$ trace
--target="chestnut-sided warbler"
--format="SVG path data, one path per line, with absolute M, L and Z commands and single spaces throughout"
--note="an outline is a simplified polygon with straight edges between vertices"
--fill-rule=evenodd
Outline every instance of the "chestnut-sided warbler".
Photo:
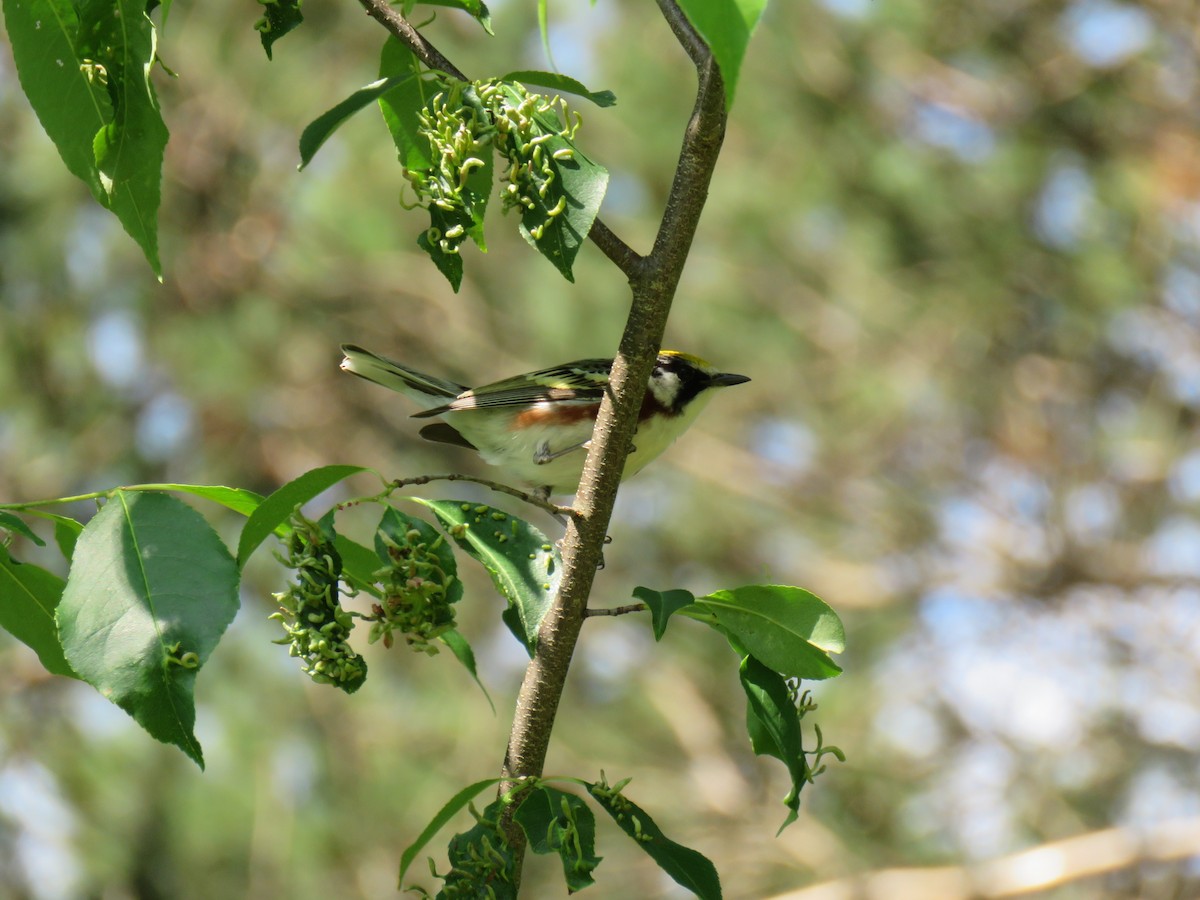
M 411 397 L 424 407 L 414 418 L 438 417 L 443 421 L 425 426 L 419 433 L 425 439 L 475 449 L 487 463 L 500 467 L 508 475 L 549 493 L 572 493 L 577 488 L 602 397 L 609 380 L 612 359 L 585 359 L 539 370 L 475 388 L 425 374 L 353 345 L 344 345 L 341 369 Z M 634 444 L 625 464 L 623 480 L 638 472 L 687 430 L 712 395 L 712 389 L 748 382 L 748 376 L 718 372 L 703 360 L 682 352 L 664 350 L 658 355 L 641 409 Z

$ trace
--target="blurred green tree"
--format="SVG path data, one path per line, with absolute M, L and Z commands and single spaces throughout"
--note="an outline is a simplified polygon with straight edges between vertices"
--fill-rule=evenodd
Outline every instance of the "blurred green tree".
M 1057 4 L 826 1 L 769 5 L 755 41 L 668 338 L 754 376 L 737 409 L 699 425 L 659 463 L 622 489 L 600 585 L 671 581 L 709 587 L 770 574 L 836 600 L 852 638 L 844 676 L 818 692 L 827 729 L 851 755 L 779 841 L 763 841 L 763 812 L 787 787 L 729 737 L 744 704 L 739 686 L 701 662 L 722 651 L 709 635 L 683 635 L 648 660 L 647 641 L 600 619 L 568 690 L 551 771 L 576 771 L 599 754 L 634 780 L 648 809 L 690 790 L 696 803 L 657 816 L 666 831 L 719 861 L 728 897 L 763 898 L 827 880 L 911 875 L 916 896 L 1034 892 L 1063 897 L 1183 897 L 1197 892 L 1188 835 L 1199 805 L 1200 679 L 1196 661 L 1198 473 L 1195 412 L 1200 296 L 1200 78 L 1193 6 L 1080 0 Z M 170 126 L 187 120 L 190 140 L 168 144 L 162 210 L 164 287 L 150 286 L 137 252 L 66 175 L 0 59 L 0 497 L 60 496 L 106 484 L 187 478 L 266 490 L 331 457 L 432 472 L 442 454 L 414 440 L 401 405 L 382 407 L 333 373 L 336 342 L 386 336 L 416 367 L 472 378 L 609 352 L 627 306 L 597 253 L 582 252 L 572 287 L 497 231 L 488 256 L 472 256 L 453 300 L 426 261 L 410 256 L 411 220 L 393 213 L 401 186 L 390 151 L 360 122 L 341 130 L 302 177 L 294 176 L 293 136 L 302 124 L 375 76 L 373 38 L 354 6 L 308 8 L 309 24 L 278 45 L 268 80 L 256 41 L 230 3 L 172 6 L 173 26 L 207 37 L 163 49 L 181 79 L 157 82 Z M 215 682 L 197 727 L 211 758 L 204 779 L 140 737 L 89 690 L 49 681 L 24 647 L 7 645 L 0 792 L 6 885 L 15 896 L 138 895 L 373 896 L 392 887 L 396 846 L 373 822 L 419 830 L 425 812 L 490 763 L 504 731 L 449 663 L 371 656 L 373 682 L 348 707 L 300 686 L 260 651 L 271 576 L 251 563 L 245 612 L 205 675 Z M 557 62 L 622 98 L 618 113 L 588 143 L 613 174 L 602 216 L 639 247 L 649 243 L 645 214 L 664 200 L 674 142 L 689 112 L 657 101 L 683 95 L 684 60 L 640 3 L 552 4 L 550 38 Z M 540 57 L 534 11 L 497 3 L 497 39 L 482 48 L 481 72 Z M 483 616 L 463 623 L 500 705 L 521 662 Z M 667 896 L 654 868 L 614 845 L 605 896 Z M 1002 883 L 1026 851 L 1046 844 L 1063 865 Z M 416 765 L 361 723 L 392 725 L 438 766 Z M 476 27 L 445 17 L 442 50 L 458 59 Z M 529 891 L 556 892 L 559 874 L 531 868 Z M 1104 837 L 1072 854 L 1064 839 Z

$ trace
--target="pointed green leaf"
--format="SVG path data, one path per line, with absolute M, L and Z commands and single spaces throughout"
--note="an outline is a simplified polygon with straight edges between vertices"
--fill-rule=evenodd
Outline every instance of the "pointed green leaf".
M 740 680 L 747 697 L 747 729 L 755 755 L 768 755 L 780 760 L 788 769 L 792 782 L 792 788 L 783 800 L 789 811 L 780 832 L 798 818 L 800 791 L 809 779 L 809 769 L 803 749 L 799 715 L 784 678 L 751 656 L 743 658 L 739 673 Z
M 21 535 L 40 547 L 44 547 L 46 543 L 21 519 L 16 515 L 0 510 L 0 530 L 6 530 Z
M 656 641 L 661 641 L 669 618 L 677 611 L 692 604 L 696 598 L 691 592 L 679 589 L 660 592 L 644 587 L 638 587 L 633 590 L 633 596 L 646 604 L 650 611 L 652 619 L 652 625 Z
M 401 164 L 408 169 L 424 169 L 432 166 L 432 157 L 428 139 L 418 133 L 420 115 L 428 99 L 427 92 L 428 84 L 419 77 L 420 65 L 412 51 L 392 35 L 385 43 L 381 52 L 379 75 L 381 79 L 396 80 L 396 87 L 378 97 L 378 102 L 384 119 L 398 151 Z
M 500 78 L 504 81 L 518 81 L 528 85 L 548 89 L 552 92 L 569 93 L 583 97 L 600 107 L 609 107 L 615 105 L 617 99 L 615 94 L 610 90 L 592 91 L 576 79 L 559 73 L 533 70 L 520 70 L 507 73 Z
M 696 607 L 714 615 L 721 628 L 735 637 L 747 652 L 773 670 L 783 675 L 805 679 L 820 680 L 837 675 L 842 670 L 828 657 L 828 652 L 841 652 L 844 648 L 844 632 L 840 620 L 830 607 L 810 592 L 795 587 L 767 585 L 752 585 L 726 591 L 721 591 L 696 599 Z
M 741 65 L 751 36 L 763 13 L 767 0 L 679 0 L 679 6 L 694 27 L 711 49 L 724 79 L 727 110 L 732 108 Z
M 537 16 L 540 36 L 544 54 L 552 68 L 557 68 L 552 55 L 549 37 L 548 14 L 548 5 L 547 0 L 537 0 Z
M 255 23 L 255 29 L 260 32 L 260 38 L 268 59 L 272 59 L 272 45 L 303 22 L 303 17 L 300 7 L 300 0 L 261 0 L 264 16 Z
M 138 484 L 140 490 L 171 491 L 187 493 L 216 503 L 244 516 L 250 516 L 265 498 L 250 490 L 217 485 L 202 485 L 175 483 Z
M 602 859 L 595 855 L 595 818 L 587 805 L 580 797 L 540 783 L 525 795 L 514 815 L 514 819 L 523 829 L 528 839 L 529 847 L 537 854 L 558 854 L 561 859 L 569 893 L 573 893 L 594 884 L 592 872 Z
M 416 857 L 438 831 L 443 827 L 459 812 L 466 807 L 471 800 L 484 789 L 499 782 L 500 778 L 490 778 L 470 784 L 454 795 L 433 818 L 413 843 L 402 852 L 398 881 L 398 889 L 403 889 L 404 876 Z
M 450 500 L 427 500 L 420 498 L 409 498 L 431 510 L 458 544 L 485 567 L 497 589 L 509 604 L 503 616 L 504 621 L 532 656 L 534 652 L 540 623 L 556 592 L 561 574 L 561 565 L 558 552 L 544 534 L 526 522 L 489 506 Z
M 82 524 L 73 518 L 39 509 L 26 509 L 23 513 L 53 522 L 55 541 L 64 557 L 69 561 L 72 557 L 76 540 L 83 528 Z
M 544 145 L 548 155 L 563 149 L 573 149 L 574 157 L 568 160 L 550 160 L 549 165 L 557 176 L 545 196 L 535 200 L 533 209 L 527 209 L 523 215 L 520 231 L 525 240 L 554 265 L 568 282 L 574 282 L 573 266 L 575 259 L 586 240 L 599 211 L 608 183 L 608 173 L 605 168 L 593 162 L 563 138 L 553 138 Z M 557 207 L 561 199 L 566 201 L 562 213 L 546 222 L 547 213 Z M 541 237 L 535 237 L 534 229 L 545 222 Z
M 98 199 L 102 191 L 91 145 L 96 133 L 112 117 L 112 106 L 106 88 L 96 80 L 88 78 L 80 68 L 83 61 L 77 51 L 80 23 L 74 5 L 68 0 L 3 0 L 5 23 L 21 85 L 41 123 L 71 173 L 85 182 Z
M 5 22 L 22 88 L 68 169 L 87 184 L 96 200 L 116 214 L 124 229 L 141 247 L 155 274 L 162 279 L 157 242 L 157 217 L 163 156 L 168 136 L 149 77 L 156 53 L 156 32 L 146 13 L 146 0 L 94 0 L 72 3 L 67 0 L 3 0 Z
M 311 470 L 282 486 L 261 502 L 249 517 L 243 528 L 238 547 L 237 560 L 240 569 L 249 557 L 271 533 L 286 522 L 296 507 L 305 503 L 338 482 L 354 474 L 365 471 L 364 467 L 349 465 L 332 465 Z
M 55 621 L 55 611 L 61 599 L 65 582 L 57 576 L 36 566 L 21 563 L 11 558 L 6 548 L 0 545 L 0 626 L 35 651 L 44 667 L 53 674 L 77 677 L 64 656 Z
M 83 524 L 69 517 L 53 515 L 55 542 L 68 562 L 72 560 L 78 537 L 83 529 Z
M 459 9 L 467 12 L 476 19 L 489 35 L 494 35 L 489 10 L 482 0 L 417 0 L 417 3 L 411 3 L 407 5 L 412 6 L 417 4 Z
M 495 713 L 495 706 L 486 688 L 478 675 L 475 656 L 469 643 L 461 633 L 455 630 L 449 630 L 438 637 L 452 652 L 458 660 L 467 670 L 484 695 L 494 715 Z
M 703 900 L 720 900 L 722 894 L 718 875 L 711 861 L 697 851 L 690 849 L 667 838 L 649 815 L 622 794 L 611 791 L 605 785 L 587 784 L 588 792 L 634 842 L 654 860 L 663 871 L 677 883 Z
M 461 194 L 465 206 L 446 211 L 433 205 L 429 208 L 431 227 L 418 236 L 417 245 L 426 252 L 456 292 L 460 289 L 464 269 L 460 249 L 466 238 L 459 237 L 450 250 L 442 248 L 441 239 L 451 228 L 459 227 L 485 253 L 487 248 L 484 233 L 484 221 L 493 182 L 494 156 L 489 150 L 482 155 L 483 165 L 473 168 L 467 178 Z
M 374 575 L 381 567 L 378 556 L 373 550 L 339 533 L 334 537 L 334 546 L 342 561 L 343 568 L 341 575 L 342 579 L 359 591 L 364 591 L 379 598 L 380 593 L 375 583 Z
M 343 124 L 353 115 L 378 100 L 384 95 L 415 77 L 411 74 L 379 79 L 363 87 L 311 122 L 302 133 L 299 144 L 301 159 L 300 170 L 308 165 L 324 142 Z
M 418 236 L 417 245 L 428 255 L 456 293 L 460 290 L 464 269 L 461 255 L 456 248 L 451 253 L 443 249 L 438 241 L 431 240 L 431 236 L 444 234 L 447 229 L 457 223 L 454 217 L 435 206 L 429 209 L 431 220 L 430 227 Z
M 575 258 L 591 230 L 608 186 L 608 171 L 582 154 L 569 137 L 577 122 L 565 122 L 557 109 L 532 113 L 532 123 L 521 132 L 528 141 L 523 150 L 510 150 L 510 163 L 517 163 L 528 172 L 530 165 L 536 169 L 538 188 L 527 187 L 521 194 L 521 236 L 557 268 L 566 280 L 574 281 Z M 527 92 L 515 82 L 499 82 L 497 86 L 503 93 L 505 106 L 519 109 Z
M 178 746 L 203 768 L 202 752 L 193 732 L 195 713 L 193 693 L 196 676 L 238 609 L 238 569 L 225 546 L 205 520 L 189 506 L 166 494 L 117 491 L 82 532 L 56 618 L 66 658 L 76 673 L 127 712 L 155 738 Z

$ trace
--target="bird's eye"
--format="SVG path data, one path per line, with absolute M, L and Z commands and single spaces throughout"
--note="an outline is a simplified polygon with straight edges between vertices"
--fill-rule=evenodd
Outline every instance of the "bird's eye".
M 664 368 L 660 365 L 656 365 L 652 371 L 652 378 L 661 378 L 664 373 Z

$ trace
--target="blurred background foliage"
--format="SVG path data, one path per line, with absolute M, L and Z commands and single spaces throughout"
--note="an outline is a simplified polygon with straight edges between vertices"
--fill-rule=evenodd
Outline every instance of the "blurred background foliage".
M 955 896 L 999 890 L 977 864 L 1062 839 L 1093 834 L 1091 865 L 1113 865 L 1112 839 L 1178 824 L 1190 840 L 1138 844 L 1109 872 L 1072 882 L 1065 855 L 1035 868 L 1050 897 L 1184 897 L 1200 893 L 1200 592 L 1200 112 L 1200 36 L 1192 2 L 775 0 L 754 39 L 707 210 L 674 311 L 668 341 L 755 380 L 718 400 L 687 438 L 622 491 L 595 603 L 625 603 L 634 584 L 704 591 L 756 581 L 802 584 L 828 600 L 847 621 L 846 675 L 817 689 L 824 735 L 849 754 L 806 792 L 801 821 L 776 840 L 786 782 L 782 766 L 750 756 L 733 656 L 714 636 L 680 621 L 657 648 L 639 617 L 593 620 L 585 629 L 547 771 L 634 780 L 628 791 L 673 837 L 713 858 L 731 898 L 760 898 L 854 876 L 918 866 L 915 897 Z M 584 250 L 570 286 L 496 215 L 487 256 L 471 251 L 458 296 L 414 246 L 423 218 L 396 205 L 403 182 L 384 128 L 371 112 L 346 128 L 298 175 L 297 137 L 304 124 L 373 77 L 384 34 L 354 2 L 305 4 L 306 24 L 263 58 L 252 4 L 175 2 L 159 48 L 178 79 L 155 75 L 170 130 L 161 225 L 166 284 L 156 285 L 136 248 L 68 175 L 20 93 L 6 44 L 0 59 L 0 498 L 20 501 L 156 480 L 233 484 L 267 492 L 309 467 L 338 461 L 373 465 L 394 476 L 476 468 L 468 454 L 419 442 L 404 400 L 337 372 L 337 343 L 349 340 L 439 374 L 474 383 L 573 358 L 612 354 L 628 307 L 627 287 L 595 249 Z M 265 551 L 249 567 L 240 615 L 199 681 L 199 726 L 209 770 L 154 742 L 87 686 L 47 677 L 24 646 L 0 642 L 0 893 L 9 898 L 389 897 L 400 850 L 459 785 L 497 773 L 523 654 L 498 625 L 499 603 L 477 578 L 460 610 L 498 714 L 451 659 L 370 648 L 371 680 L 354 698 L 306 683 L 266 620 L 282 574 Z M 620 97 L 614 110 L 584 110 L 583 146 L 613 172 L 603 218 L 639 250 L 651 240 L 692 98 L 694 76 L 651 3 L 550 3 L 551 45 L 563 70 Z M 427 33 L 472 76 L 544 66 L 533 2 L 495 0 L 495 40 L 464 16 L 442 10 Z M 598 897 L 683 897 L 625 838 L 601 822 Z M 535 858 L 527 867 L 530 897 L 562 895 L 558 862 Z M 18 556 L 50 565 L 51 556 L 19 542 Z M 204 509 L 228 539 L 239 522 Z M 454 485 L 427 496 L 491 497 Z

